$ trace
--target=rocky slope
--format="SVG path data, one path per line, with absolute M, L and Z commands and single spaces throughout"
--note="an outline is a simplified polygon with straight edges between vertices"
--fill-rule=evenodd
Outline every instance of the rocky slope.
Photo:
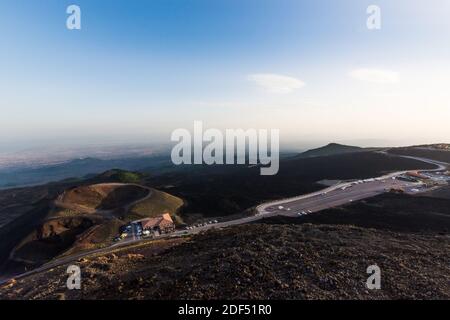
M 66 266 L 6 284 L 0 290 L 0 299 L 222 299 L 428 299 L 450 299 L 450 235 L 441 235 L 398 233 L 385 230 L 365 229 L 348 226 L 254 224 L 214 231 L 188 238 L 175 239 L 156 242 L 78 261 L 82 271 L 82 288 L 79 292 L 66 290 Z M 381 269 L 381 290 L 369 290 L 365 287 L 367 266 L 377 264 Z

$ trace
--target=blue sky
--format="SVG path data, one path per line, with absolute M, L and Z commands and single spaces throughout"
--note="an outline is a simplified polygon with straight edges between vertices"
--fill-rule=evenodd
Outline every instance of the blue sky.
M 450 126 L 444 121 L 450 117 L 450 97 L 446 83 L 450 83 L 450 4 L 446 0 L 418 1 L 317 0 L 313 1 L 287 0 L 110 0 L 63 0 L 2 0 L 0 6 L 0 152 L 49 145 L 128 142 L 169 142 L 170 132 L 179 127 L 191 128 L 194 120 L 203 120 L 206 126 L 222 128 L 278 128 L 285 143 L 298 143 L 336 141 L 370 143 L 414 143 L 450 141 Z M 371 31 L 366 28 L 366 7 L 371 4 L 379 5 L 382 13 L 382 30 Z M 67 30 L 65 24 L 67 18 L 66 7 L 71 4 L 80 5 L 82 13 L 82 30 Z

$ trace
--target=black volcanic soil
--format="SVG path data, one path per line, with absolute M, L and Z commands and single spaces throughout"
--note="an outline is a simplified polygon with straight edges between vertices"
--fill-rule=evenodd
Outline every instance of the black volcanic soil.
M 118 253 L 81 260 L 79 264 L 82 270 L 82 291 L 69 291 L 65 289 L 66 278 L 65 267 L 56 268 L 48 272 L 8 283 L 0 291 L 0 299 L 316 299 L 450 299 L 450 237 L 446 235 L 424 235 L 384 231 L 346 226 L 304 225 L 282 225 L 257 224 L 234 227 L 218 231 L 213 231 L 174 243 L 161 242 L 152 246 L 124 250 Z M 366 268 L 376 263 L 381 269 L 381 290 L 369 290 L 364 286 L 367 278 Z
M 279 216 L 262 220 L 263 223 L 274 224 L 303 224 L 307 223 L 318 224 L 345 225 L 352 225 L 365 228 L 373 228 L 383 230 L 398 232 L 440 234 L 450 234 L 450 199 L 440 198 L 436 198 L 429 196 L 412 196 L 404 194 L 384 194 L 370 198 L 344 206 L 325 210 L 310 215 L 297 218 L 281 217 Z M 436 193 L 441 192 L 437 189 Z
M 450 186 L 444 186 L 446 187 L 441 187 L 435 190 L 430 191 L 425 193 L 424 195 L 428 196 L 426 197 L 445 199 L 449 199 L 450 201 Z
M 450 150 L 435 149 L 422 147 L 405 147 L 403 148 L 394 148 L 387 151 L 392 154 L 411 156 L 426 158 L 444 162 L 450 163 Z
M 309 193 L 324 188 L 316 182 L 325 179 L 338 180 L 370 178 L 394 171 L 402 170 L 435 168 L 435 166 L 419 161 L 373 152 L 358 152 L 358 153 L 334 155 L 324 157 L 304 158 L 294 157 L 280 160 L 280 169 L 277 175 L 271 176 L 260 176 L 260 168 L 256 167 L 248 168 L 244 166 L 181 166 L 179 171 L 150 177 L 147 182 L 151 186 L 170 193 L 186 200 L 187 205 L 183 212 L 183 218 L 188 221 L 190 215 L 200 213 L 207 216 L 224 216 L 243 212 L 249 208 L 269 200 L 279 199 Z
M 62 253 L 69 248 L 73 246 L 79 236 L 85 232 L 95 224 L 95 220 L 81 217 L 77 218 L 66 218 L 50 220 L 45 222 L 41 225 L 24 240 L 22 245 L 18 247 L 14 254 L 14 258 L 19 260 L 23 259 L 33 266 L 38 266 L 52 259 Z

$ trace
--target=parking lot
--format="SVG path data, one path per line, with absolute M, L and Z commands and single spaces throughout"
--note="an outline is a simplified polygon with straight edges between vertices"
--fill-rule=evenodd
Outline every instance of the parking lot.
M 120 228 L 120 235 L 114 239 L 115 242 L 127 239 L 128 240 L 137 240 L 141 239 L 144 235 L 144 232 L 143 232 L 141 223 L 137 222 L 132 222 Z

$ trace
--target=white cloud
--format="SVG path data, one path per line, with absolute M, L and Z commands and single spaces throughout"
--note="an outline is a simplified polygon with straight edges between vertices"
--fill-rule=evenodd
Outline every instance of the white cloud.
M 380 69 L 374 69 L 360 68 L 362 69 L 357 69 L 350 72 L 350 76 L 358 80 L 375 83 L 386 84 L 390 84 L 399 82 L 400 78 L 398 73 L 393 71 Z
M 248 76 L 248 80 L 253 82 L 262 87 L 271 93 L 284 94 L 290 93 L 305 86 L 304 82 L 300 80 L 295 78 L 282 75 L 274 74 L 253 74 Z

